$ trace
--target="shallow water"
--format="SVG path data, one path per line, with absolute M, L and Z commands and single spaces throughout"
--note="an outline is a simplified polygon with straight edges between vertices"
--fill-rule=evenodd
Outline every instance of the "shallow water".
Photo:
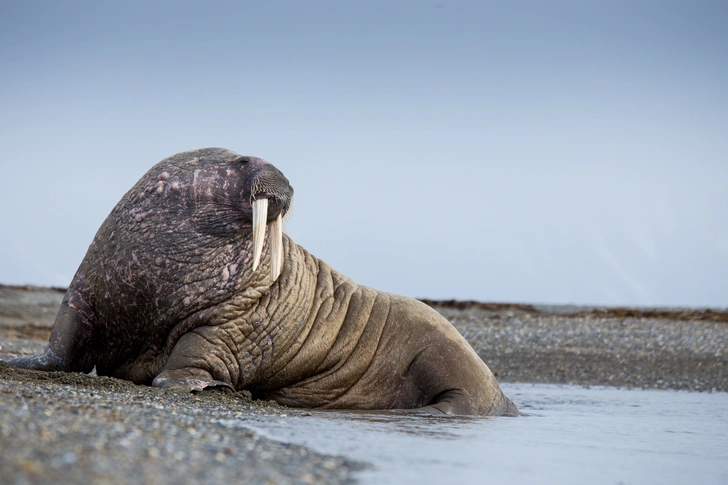
M 355 474 L 361 484 L 382 484 L 499 483 L 525 484 L 532 483 L 616 484 L 621 483 L 728 484 L 728 393 L 701 393 L 546 385 L 503 384 L 504 392 L 519 404 L 524 415 L 520 418 L 470 418 L 334 412 L 312 412 L 310 416 L 291 415 L 280 418 L 266 417 L 220 422 L 228 426 L 244 426 L 272 439 L 305 445 L 319 452 L 341 455 L 373 464 L 372 468 Z

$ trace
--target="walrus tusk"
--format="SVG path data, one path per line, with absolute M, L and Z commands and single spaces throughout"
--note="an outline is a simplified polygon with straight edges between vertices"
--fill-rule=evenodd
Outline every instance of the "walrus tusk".
M 271 260 L 270 273 L 272 283 L 280 276 L 282 268 L 283 253 L 282 240 L 282 215 L 280 212 L 276 219 L 269 224 L 269 243 Z
M 252 202 L 253 218 L 253 271 L 255 271 L 259 264 L 262 251 L 263 243 L 265 232 L 267 216 L 268 200 L 267 198 L 260 198 L 262 199 L 257 199 Z

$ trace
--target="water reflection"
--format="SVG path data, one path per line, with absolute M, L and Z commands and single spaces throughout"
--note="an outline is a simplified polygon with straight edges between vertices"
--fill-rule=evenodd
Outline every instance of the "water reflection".
M 460 434 L 455 432 L 475 423 L 493 418 L 485 417 L 435 415 L 413 414 L 383 411 L 373 412 L 349 411 L 316 411 L 320 418 L 339 421 L 348 420 L 350 425 L 364 428 L 371 432 L 404 433 L 422 437 L 429 436 L 435 436 L 441 439 L 448 438 L 459 438 Z

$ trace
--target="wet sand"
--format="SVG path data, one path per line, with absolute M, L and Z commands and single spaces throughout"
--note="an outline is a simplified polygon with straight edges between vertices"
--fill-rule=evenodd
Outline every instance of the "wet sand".
M 302 447 L 272 441 L 243 428 L 225 428 L 218 421 L 259 414 L 269 416 L 306 415 L 305 411 L 288 409 L 269 402 L 252 401 L 247 392 L 214 391 L 192 394 L 152 388 L 110 378 L 67 373 L 47 373 L 19 370 L 0 362 L 0 475 L 6 483 L 349 483 L 354 472 L 366 465 L 335 456 L 326 456 Z M 728 391 L 728 314 L 725 310 L 617 309 L 425 301 L 451 320 L 502 382 L 563 383 L 703 391 Z M 0 285 L 0 359 L 38 352 L 45 346 L 64 290 Z

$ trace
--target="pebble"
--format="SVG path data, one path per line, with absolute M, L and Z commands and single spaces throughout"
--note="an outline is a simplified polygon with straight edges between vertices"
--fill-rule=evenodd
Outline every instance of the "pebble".
M 335 484 L 351 483 L 353 473 L 366 466 L 342 457 L 323 455 L 302 447 L 263 438 L 243 426 L 245 416 L 264 415 L 272 417 L 294 413 L 270 402 L 253 402 L 247 393 L 204 392 L 198 395 L 172 392 L 110 378 L 70 373 L 48 373 L 16 369 L 0 361 L 0 482 L 4 484 L 40 483 L 109 483 L 216 484 L 220 483 Z M 225 426 L 216 422 L 242 419 L 242 426 Z

